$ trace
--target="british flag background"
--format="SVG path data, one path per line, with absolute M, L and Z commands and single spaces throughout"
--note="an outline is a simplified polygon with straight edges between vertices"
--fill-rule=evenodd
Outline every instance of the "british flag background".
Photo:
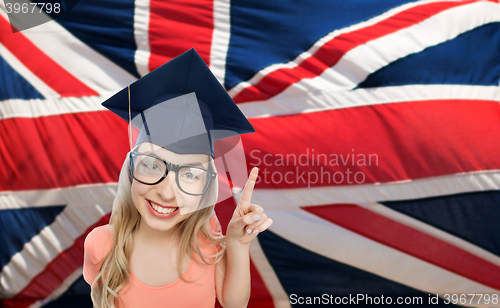
M 0 304 L 4 307 L 92 307 L 89 287 L 82 279 L 83 241 L 92 229 L 108 221 L 120 169 L 129 147 L 126 122 L 99 105 L 109 96 L 174 57 L 194 47 L 254 126 L 256 132 L 242 136 L 248 170 L 257 165 L 261 171 L 251 202 L 263 206 L 275 223 L 251 245 L 252 296 L 248 307 L 292 307 L 288 296 L 354 295 L 421 296 L 426 300 L 430 294 L 500 294 L 500 5 L 497 1 L 313 0 L 189 0 L 185 1 L 81 0 L 68 14 L 34 28 L 13 34 L 3 3 L 0 11 Z M 237 201 L 237 195 L 216 205 L 217 216 L 225 229 Z M 491 302 L 485 306 L 500 307 L 500 302 Z M 477 306 L 475 301 L 460 305 Z

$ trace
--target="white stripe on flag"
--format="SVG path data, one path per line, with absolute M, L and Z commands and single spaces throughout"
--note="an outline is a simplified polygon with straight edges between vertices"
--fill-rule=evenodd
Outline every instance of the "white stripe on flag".
M 224 85 L 226 66 L 225 68 L 230 36 L 230 0 L 214 0 L 214 28 L 211 47 L 210 58 L 210 69 L 222 85 Z
M 327 70 L 316 78 L 327 81 L 328 90 L 343 89 L 352 89 L 368 77 L 372 73 L 403 57 L 420 52 L 427 48 L 443 43 L 473 29 L 489 23 L 500 21 L 500 5 L 490 2 L 474 2 L 469 4 L 448 9 L 410 27 L 406 28 L 359 46 L 348 52 L 344 56 L 332 69 Z M 323 90 L 322 83 L 309 80 L 302 80 L 292 86 L 302 90 L 319 91 Z M 331 84 L 335 84 L 335 88 L 330 88 Z
M 297 245 L 320 255 L 394 281 L 428 293 L 439 294 L 467 294 L 471 293 L 498 294 L 498 291 L 410 255 L 357 234 L 302 210 L 266 210 L 267 214 L 274 219 L 270 230 L 279 236 Z
M 337 109 L 393 103 L 433 100 L 480 100 L 499 101 L 500 88 L 496 86 L 448 85 L 406 85 L 404 86 L 378 87 L 374 88 L 337 91 L 322 91 L 318 92 L 300 91 L 296 88 L 290 88 L 266 101 L 249 102 L 240 104 L 238 106 L 245 116 L 249 118 L 265 117 L 289 115 Z
M 314 43 L 309 50 L 302 53 L 293 60 L 287 63 L 272 64 L 258 72 L 249 80 L 241 82 L 227 92 L 233 97 L 240 93 L 244 89 L 259 82 L 263 77 L 272 72 L 281 68 L 293 68 L 299 65 L 306 59 L 310 57 L 327 42 L 342 34 L 353 32 L 360 29 L 371 26 L 375 24 L 391 17 L 401 12 L 424 4 L 436 2 L 442 2 L 442 0 L 430 0 L 426 1 L 417 1 L 410 3 L 404 4 L 398 7 L 392 9 L 363 22 L 361 22 L 351 26 L 333 31 L 328 34 Z M 461 0 L 451 0 L 456 2 Z
M 252 195 L 252 202 L 261 206 L 266 210 L 296 210 L 301 207 L 333 204 L 338 203 L 369 204 L 386 201 L 409 200 L 471 192 L 494 190 L 500 190 L 500 170 L 490 170 L 447 175 L 421 179 L 382 183 L 339 186 L 330 186 L 287 189 L 255 189 Z M 241 198 L 241 188 L 235 187 L 233 189 L 236 201 Z
M 274 222 L 270 229 L 274 230 L 280 222 L 284 224 L 286 220 L 282 218 L 283 214 L 302 217 L 306 213 L 301 207 L 324 205 L 339 203 L 350 203 L 355 204 L 381 215 L 449 243 L 496 265 L 500 266 L 500 257 L 473 244 L 380 204 L 374 202 L 379 201 L 390 201 L 415 199 L 479 191 L 500 190 L 500 170 L 479 172 L 465 173 L 419 180 L 349 186 L 329 187 L 302 189 L 288 189 L 276 190 L 258 189 L 254 190 L 252 197 L 253 202 L 262 206 Z M 288 222 L 291 225 L 303 230 L 309 227 Z M 241 192 L 235 194 L 236 203 L 241 196 Z M 313 224 L 304 217 L 304 223 L 311 223 L 311 229 Z M 321 230 L 317 228 L 316 233 L 324 235 Z M 432 293 L 438 293 L 439 289 L 435 289 Z M 280 216 L 278 221 L 274 218 Z
M 0 192 L 0 210 L 11 209 L 31 208 L 58 205 L 72 205 L 89 204 L 93 205 L 98 204 L 104 201 L 108 202 L 113 200 L 117 190 L 118 183 L 108 183 L 106 184 L 94 184 L 82 185 L 66 188 L 45 189 L 37 190 L 13 191 L 6 191 Z
M 5 100 L 0 102 L 0 120 L 19 117 L 24 118 L 35 118 L 43 116 L 49 116 L 66 114 L 71 113 L 77 113 L 108 110 L 100 104 L 114 93 L 108 93 L 108 95 L 100 96 L 68 97 L 60 97 L 48 99 L 33 99 L 29 100 L 17 99 L 13 99 Z
M 22 31 L 22 35 L 26 36 L 31 42 L 54 61 L 80 81 L 101 95 L 107 92 L 116 92 L 136 80 L 136 78 L 118 65 L 113 62 L 81 41 L 54 20 L 52 20 L 39 26 Z M 5 6 L 0 1 L 0 14 L 7 20 L 9 20 L 5 10 Z
M 313 79 L 304 79 L 293 85 L 299 92 L 310 91 L 316 92 L 321 90 L 338 91 L 354 88 L 370 74 L 396 60 L 454 38 L 463 33 L 486 24 L 500 21 L 500 5 L 490 2 L 475 2 L 473 3 L 451 8 L 430 17 L 424 21 L 361 45 L 349 51 L 332 67 L 319 76 Z M 282 67 L 292 68 L 296 66 L 309 56 L 327 41 L 340 34 L 354 31 L 348 27 L 349 31 L 345 29 L 335 31 L 321 39 L 309 50 L 287 64 L 277 64 L 263 69 L 248 81 L 242 82 L 228 92 L 233 97 L 245 88 L 256 83 L 266 75 L 275 70 Z M 392 10 L 362 24 L 368 26 L 395 14 L 396 10 Z M 413 6 L 420 5 L 424 2 L 416 2 Z M 396 11 L 402 11 L 401 6 Z M 406 10 L 411 6 L 404 6 Z M 313 81 L 319 77 L 320 81 Z M 297 90 L 289 90 L 293 93 Z
M 149 71 L 150 46 L 149 43 L 149 29 L 150 7 L 150 1 L 138 0 L 134 1 L 135 6 L 134 13 L 134 36 L 137 47 L 135 54 L 135 62 L 137 70 L 141 76 L 146 75 Z
M 387 207 L 381 204 L 374 203 L 372 204 L 358 204 L 360 206 L 392 220 L 403 224 L 449 243 L 479 257 L 497 265 L 500 267 L 500 257 L 469 242 L 441 230 L 430 225 Z
M 23 77 L 41 94 L 46 98 L 52 98 L 59 97 L 59 94 L 56 92 L 42 81 L 19 61 L 4 45 L 0 43 L 0 54 L 3 59 L 19 74 Z M 2 114 L 1 109 L 0 110 L 0 117 Z M 0 103 L 0 109 L 2 107 Z
M 267 101 L 245 103 L 237 105 L 247 118 L 278 116 L 338 109 L 381 104 L 418 101 L 454 99 L 461 100 L 487 100 L 498 101 L 500 96 L 500 89 L 496 86 L 441 85 L 410 85 L 406 86 L 382 87 L 371 89 L 359 89 L 348 91 L 310 93 L 304 92 L 288 97 L 277 96 Z M 48 99 L 34 99 L 30 100 L 14 99 L 0 101 L 0 120 L 18 117 L 31 118 L 65 114 L 108 110 L 100 104 L 115 93 L 110 92 L 105 95 L 99 96 L 73 97 L 59 97 Z
M 73 245 L 75 239 L 82 235 L 88 227 L 94 224 L 106 214 L 110 213 L 117 186 L 97 184 L 79 188 L 48 190 L 43 192 L 37 191 L 31 191 L 24 193 L 18 193 L 2 194 L 0 200 L 0 209 L 25 208 L 31 205 L 38 207 L 53 205 L 66 205 L 65 209 L 58 215 L 53 223 L 47 226 L 37 235 L 24 245 L 21 251 L 15 254 L 0 272 L 0 283 L 4 288 L 4 296 L 11 297 L 19 292 L 36 276 L 45 269 L 46 265 L 61 252 Z M 26 268 L 31 269 L 27 273 Z

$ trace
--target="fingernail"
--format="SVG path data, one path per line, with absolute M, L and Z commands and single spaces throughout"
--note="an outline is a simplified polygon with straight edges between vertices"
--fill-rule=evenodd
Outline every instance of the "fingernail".
M 246 230 L 246 233 L 247 235 L 252 233 L 252 230 L 250 228 Z
M 259 233 L 259 230 L 256 229 L 252 232 L 255 234 Z
M 256 214 L 252 216 L 253 221 L 255 221 L 255 222 L 260 220 L 260 215 L 258 214 Z

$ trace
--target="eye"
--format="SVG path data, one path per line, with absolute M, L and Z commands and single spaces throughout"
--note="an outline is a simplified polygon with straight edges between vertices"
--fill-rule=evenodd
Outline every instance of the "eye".
M 144 162 L 143 160 L 139 166 L 140 169 L 138 170 L 142 170 L 142 172 L 146 171 L 147 172 L 162 172 L 163 170 L 161 167 L 161 166 L 154 162 Z
M 187 178 L 188 179 L 198 179 L 197 175 L 196 177 L 192 172 L 187 172 L 182 175 L 182 176 Z
M 155 170 L 155 171 L 160 169 L 160 168 L 157 164 L 153 163 L 151 165 L 150 163 L 147 167 L 150 169 Z
M 181 179 L 185 182 L 190 183 L 194 183 L 198 182 L 204 178 L 204 171 L 200 169 L 194 168 L 182 168 L 179 174 Z

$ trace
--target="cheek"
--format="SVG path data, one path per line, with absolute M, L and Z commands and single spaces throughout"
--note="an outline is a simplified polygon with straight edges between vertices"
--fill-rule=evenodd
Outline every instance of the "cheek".
M 199 204 L 201 199 L 201 196 L 188 196 L 184 195 L 183 197 L 182 195 L 182 203 L 178 203 L 178 204 L 182 204 L 183 207 L 181 209 L 181 214 L 185 215 L 186 214 L 191 214 L 198 209 Z
M 195 196 L 184 196 L 183 199 L 185 206 L 190 207 L 188 208 L 196 209 L 198 205 L 200 202 L 201 197 Z
M 141 184 L 137 182 L 134 180 L 131 186 L 131 192 L 132 198 L 137 207 L 137 201 L 139 201 L 138 199 L 144 196 L 148 191 L 149 190 L 148 187 L 145 187 L 146 185 Z
M 131 187 L 132 192 L 136 193 L 137 195 L 141 195 L 145 194 L 148 190 L 148 189 L 147 185 L 141 184 L 134 180 Z

